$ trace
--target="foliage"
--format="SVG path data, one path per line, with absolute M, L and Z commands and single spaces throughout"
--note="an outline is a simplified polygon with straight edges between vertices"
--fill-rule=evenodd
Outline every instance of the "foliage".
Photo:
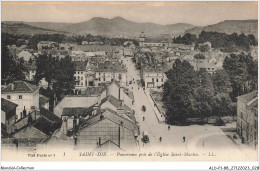
M 74 65 L 69 56 L 65 56 L 67 57 L 61 59 L 52 57 L 53 56 L 44 54 L 39 56 L 36 61 L 37 68 L 35 78 L 36 83 L 38 83 L 43 77 L 47 81 L 49 85 L 53 84 L 53 87 L 57 94 L 58 99 L 60 99 L 61 98 L 63 94 L 69 94 L 72 90 L 74 87 L 74 75 L 75 69 Z
M 226 52 L 234 52 L 238 50 L 239 49 L 246 51 L 248 51 L 250 50 L 250 46 L 256 46 L 257 44 L 257 42 L 254 36 L 255 35 L 249 35 L 247 36 L 244 34 L 243 33 L 239 35 L 236 33 L 231 34 L 229 35 L 224 33 L 212 32 L 208 32 L 202 31 L 199 36 L 198 40 L 196 41 L 199 43 L 204 43 L 208 41 L 209 42 L 212 44 L 212 48 L 218 48 Z
M 213 116 L 223 116 L 227 115 L 234 114 L 235 108 L 229 95 L 230 90 L 231 91 L 229 78 L 227 73 L 223 70 L 217 71 L 215 75 L 211 75 L 203 70 L 199 71 L 195 71 L 193 67 L 186 61 L 181 61 L 177 59 L 170 70 L 166 72 L 167 80 L 164 85 L 163 90 L 163 100 L 167 109 L 166 116 L 167 114 L 167 122 L 171 124 L 185 125 L 188 118 L 202 118 Z
M 253 57 L 249 54 L 247 55 L 243 53 L 237 55 L 235 54 L 230 54 L 230 56 L 225 58 L 223 65 L 223 67 L 226 71 L 227 72 L 230 79 L 232 89 L 233 89 L 231 96 L 235 101 L 235 97 L 249 92 L 253 90 L 257 89 L 257 79 L 258 75 L 257 71 L 258 69 L 257 62 L 253 60 Z
M 1 70 L 1 79 L 7 83 L 11 82 L 15 80 L 25 80 L 25 75 L 28 71 L 24 65 L 24 61 L 22 58 L 15 61 L 15 59 L 11 56 L 7 47 L 5 43 L 8 43 L 4 41 L 2 41 L 1 44 L 1 61 L 2 65 Z
M 188 33 L 187 33 L 183 36 L 178 36 L 178 37 L 173 39 L 173 43 L 180 44 L 190 45 L 196 42 L 197 38 L 196 39 L 196 35 Z
M 224 93 L 230 93 L 232 90 L 230 80 L 228 75 L 226 71 L 222 69 L 223 70 L 217 70 L 213 76 L 212 77 L 213 84 L 214 86 L 215 94 Z

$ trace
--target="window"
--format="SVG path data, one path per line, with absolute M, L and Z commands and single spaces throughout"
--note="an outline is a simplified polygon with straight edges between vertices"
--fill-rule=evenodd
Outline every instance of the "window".
M 7 99 L 11 99 L 11 96 L 9 95 L 7 95 Z
M 83 80 L 83 77 L 81 77 L 81 80 Z
M 154 82 L 154 78 L 152 78 L 152 82 Z
M 80 80 L 80 76 L 78 76 L 78 80 Z
M 105 77 L 103 80 L 106 81 Z
M 83 71 L 81 71 L 81 74 L 83 74 Z
M 158 78 L 157 77 L 156 82 L 158 82 Z
M 163 78 L 161 78 L 161 82 L 163 82 Z
M 22 99 L 22 95 L 19 95 L 19 99 Z
M 99 77 L 101 75 L 100 71 L 99 73 Z
M 81 82 L 82 87 L 83 86 L 83 82 Z
M 100 81 L 100 78 L 97 79 Z

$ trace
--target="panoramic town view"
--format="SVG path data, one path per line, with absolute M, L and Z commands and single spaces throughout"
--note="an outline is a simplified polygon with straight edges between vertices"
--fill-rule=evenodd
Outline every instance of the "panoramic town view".
M 58 15 L 55 23 L 46 13 L 46 19 L 36 11 L 45 11 L 49 6 L 43 3 L 32 5 L 20 4 L 2 3 L 1 42 L 1 136 L 2 158 L 10 159 L 8 153 L 13 152 L 31 154 L 43 153 L 47 149 L 62 151 L 59 155 L 64 156 L 70 153 L 76 152 L 75 156 L 91 156 L 93 152 L 116 152 L 117 156 L 132 155 L 148 152 L 153 152 L 160 157 L 168 152 L 173 156 L 190 156 L 205 155 L 224 160 L 235 159 L 234 154 L 247 154 L 240 158 L 257 161 L 258 141 L 258 34 L 257 3 L 244 4 L 249 12 L 246 17 L 242 17 L 243 13 L 235 19 L 227 15 L 224 19 L 203 23 L 192 23 L 176 22 L 159 24 L 160 16 L 154 22 L 147 17 L 135 20 L 123 14 L 104 17 L 98 13 L 93 14 L 90 10 L 94 5 L 90 3 L 88 8 L 84 4 L 80 4 L 78 16 L 85 19 L 58 22 L 62 17 Z M 79 14 L 85 8 L 90 11 L 83 17 Z M 37 15 L 28 17 L 28 12 L 36 12 Z M 13 11 L 17 18 L 13 18 L 9 11 Z M 145 8 L 143 16 L 150 15 Z M 124 10 L 120 3 L 116 6 Z M 75 8 L 75 4 L 71 4 L 71 9 Z M 59 3 L 52 6 L 63 6 Z M 61 10 L 57 7 L 57 13 Z

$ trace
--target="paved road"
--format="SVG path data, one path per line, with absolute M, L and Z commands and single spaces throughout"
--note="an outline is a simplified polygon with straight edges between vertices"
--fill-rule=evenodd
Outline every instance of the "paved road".
M 143 90 L 135 83 L 128 86 L 133 91 L 135 99 L 135 103 L 136 119 L 139 122 L 141 135 L 138 138 L 140 145 L 140 151 L 156 151 L 166 149 L 166 151 L 178 151 L 198 149 L 204 149 L 204 146 L 202 144 L 203 140 L 205 143 L 205 147 L 212 149 L 215 147 L 219 147 L 218 144 L 224 148 L 226 147 L 230 150 L 238 150 L 237 146 L 223 133 L 220 127 L 209 125 L 202 125 L 180 126 L 171 126 L 170 130 L 168 130 L 168 125 L 165 123 L 159 123 L 154 112 L 153 106 L 149 101 Z M 123 62 L 126 64 L 128 72 L 128 78 L 130 79 L 139 80 L 140 78 L 139 71 L 135 67 L 134 63 L 130 59 L 122 58 Z M 150 139 L 150 143 L 144 144 L 142 143 L 141 139 L 143 131 L 147 131 Z M 146 113 L 141 110 L 142 104 L 146 106 Z M 158 141 L 161 136 L 162 138 L 162 142 Z M 185 142 L 183 141 L 183 137 L 185 137 Z M 143 122 L 143 117 L 146 119 Z

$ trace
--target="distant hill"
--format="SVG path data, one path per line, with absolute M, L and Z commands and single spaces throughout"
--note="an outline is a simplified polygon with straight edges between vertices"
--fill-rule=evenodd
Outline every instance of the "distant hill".
M 139 23 L 130 21 L 125 19 L 121 17 L 116 17 L 112 19 L 103 18 L 97 17 L 96 17 L 86 21 L 82 22 L 73 24 L 68 26 L 61 30 L 65 31 L 78 34 L 87 34 L 113 36 L 120 37 L 120 36 L 129 37 L 138 37 L 143 30 L 147 36 L 158 36 L 163 34 L 172 36 L 175 35 L 183 34 L 185 30 L 195 27 L 193 25 L 182 23 L 167 25 L 162 25 L 151 23 Z
M 64 32 L 58 31 L 47 29 L 42 28 L 29 25 L 22 22 L 2 22 L 1 28 L 2 32 L 8 33 L 11 34 L 51 34 L 58 33 L 62 33 Z
M 203 30 L 208 32 L 212 31 L 213 32 L 221 32 L 229 34 L 236 33 L 240 34 L 243 33 L 247 35 L 248 34 L 253 34 L 257 39 L 258 33 L 258 20 L 225 20 L 225 21 L 215 24 L 202 27 L 196 27 L 186 30 L 185 33 L 190 33 L 194 34 L 199 35 Z
M 24 22 L 24 24 L 27 24 L 33 26 L 42 28 L 46 29 L 59 31 L 68 26 L 74 24 L 72 23 L 64 23 L 48 22 Z

